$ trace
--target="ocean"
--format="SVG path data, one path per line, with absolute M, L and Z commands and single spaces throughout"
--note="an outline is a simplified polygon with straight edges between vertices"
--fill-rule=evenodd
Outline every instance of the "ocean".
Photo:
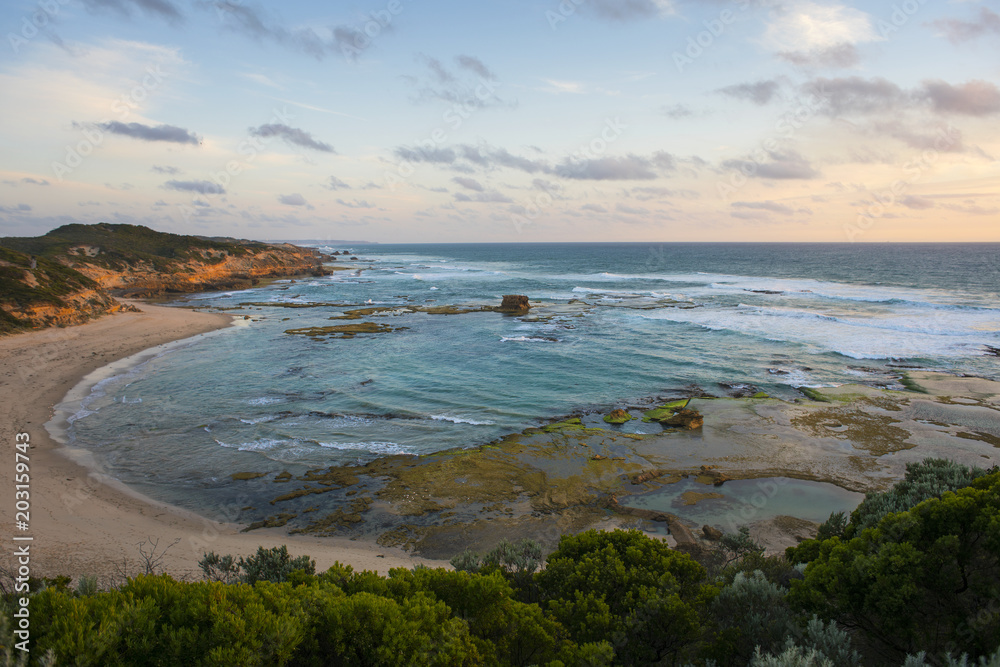
M 270 473 L 365 462 L 387 454 L 420 454 L 481 444 L 561 416 L 649 404 L 696 391 L 721 396 L 762 392 L 790 400 L 801 396 L 798 388 L 856 383 L 900 389 L 900 375 L 911 367 L 1000 378 L 1000 363 L 987 349 L 1000 347 L 1000 244 L 602 244 L 441 244 L 320 247 L 327 251 L 350 249 L 358 261 L 339 256 L 333 264 L 354 266 L 327 277 L 277 281 L 255 289 L 190 296 L 178 305 L 224 308 L 256 320 L 183 342 L 99 382 L 72 410 L 69 445 L 89 451 L 104 471 L 149 496 L 198 511 L 234 500 L 241 488 L 229 478 L 236 471 Z M 417 307 L 498 305 L 503 294 L 523 294 L 546 307 L 525 318 L 489 312 L 442 314 L 412 311 Z M 286 330 L 359 322 L 384 323 L 394 330 L 339 339 L 290 334 Z M 396 310 L 357 320 L 330 320 L 350 309 L 390 306 Z M 661 427 L 630 422 L 633 431 Z

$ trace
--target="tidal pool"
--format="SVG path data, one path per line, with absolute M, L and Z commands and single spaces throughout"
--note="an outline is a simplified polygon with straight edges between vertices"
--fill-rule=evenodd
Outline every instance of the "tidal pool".
M 702 525 L 708 524 L 726 531 L 734 531 L 741 525 L 785 515 L 820 523 L 824 522 L 832 512 L 843 511 L 849 513 L 863 500 L 864 494 L 845 490 L 833 484 L 782 477 L 776 477 L 728 481 L 719 486 L 699 482 L 692 476 L 650 492 L 631 496 L 621 501 L 627 507 L 673 513 L 682 519 Z

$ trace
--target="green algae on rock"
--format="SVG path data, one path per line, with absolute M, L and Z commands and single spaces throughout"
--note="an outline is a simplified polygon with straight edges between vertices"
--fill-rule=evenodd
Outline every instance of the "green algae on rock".
M 229 475 L 235 481 L 240 481 L 251 480 L 266 476 L 268 473 L 252 472 L 239 472 Z
M 832 400 L 816 389 L 808 387 L 797 387 L 797 390 L 811 400 L 817 402 L 830 403 Z
M 353 338 L 358 334 L 390 333 L 401 329 L 384 324 L 369 322 L 365 322 L 357 324 L 342 325 L 319 327 L 310 327 L 285 330 L 285 334 L 308 336 L 312 338 L 329 337 L 341 339 Z
M 290 534 L 314 533 L 323 534 L 332 534 L 340 528 L 345 528 L 363 521 L 362 514 L 368 510 L 372 502 L 371 498 L 361 498 L 351 502 L 346 510 L 342 507 L 320 519 L 311 522 L 305 527 L 289 531 Z
M 240 532 L 247 532 L 262 528 L 271 528 L 284 526 L 292 519 L 298 516 L 293 513 L 280 513 L 280 514 L 268 517 L 265 519 L 253 522 L 245 528 Z
M 574 417 L 546 425 L 540 428 L 543 433 L 562 433 L 568 431 L 585 431 L 589 429 L 582 422 L 581 417 Z M 592 428 L 589 430 L 601 430 L 596 428 Z
M 603 419 L 606 423 L 619 425 L 635 419 L 633 416 L 626 411 L 621 409 L 616 409 L 609 414 L 603 417 Z
M 901 421 L 884 415 L 870 413 L 851 403 L 844 406 L 819 410 L 792 418 L 790 423 L 795 427 L 821 437 L 832 437 L 849 441 L 854 448 L 863 450 L 877 456 L 912 448 L 916 446 L 905 441 L 912 435 L 905 429 L 895 426 Z
M 690 399 L 681 399 L 672 401 L 653 409 L 644 412 L 642 421 L 648 423 L 665 419 L 672 417 L 675 412 L 687 407 Z

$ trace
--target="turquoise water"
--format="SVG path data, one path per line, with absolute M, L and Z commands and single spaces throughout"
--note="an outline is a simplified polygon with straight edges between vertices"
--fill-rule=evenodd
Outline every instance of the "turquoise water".
M 701 525 L 709 524 L 726 532 L 736 532 L 740 526 L 756 521 L 771 519 L 780 516 L 791 516 L 819 523 L 825 522 L 831 513 L 840 511 L 850 514 L 864 498 L 864 494 L 847 491 L 833 484 L 782 477 L 731 481 L 719 486 L 704 485 L 689 477 L 647 493 L 628 497 L 623 504 L 630 507 L 671 513 Z M 722 498 L 707 498 L 687 505 L 683 494 L 688 492 L 720 494 Z
M 799 395 L 794 388 L 856 382 L 896 388 L 903 366 L 1000 376 L 996 358 L 984 355 L 985 345 L 1000 346 L 1000 245 L 528 244 L 524 245 L 377 245 L 352 247 L 362 271 L 339 271 L 330 277 L 275 283 L 258 289 L 194 296 L 187 303 L 231 307 L 246 302 L 346 304 L 298 309 L 273 307 L 235 311 L 264 319 L 183 345 L 95 388 L 73 420 L 71 443 L 92 451 L 109 473 L 153 496 L 196 509 L 226 501 L 237 491 L 227 476 L 234 471 L 282 471 L 364 461 L 389 453 L 422 453 L 478 444 L 561 415 L 645 403 L 681 395 L 690 384 L 719 396 L 757 388 L 788 399 Z M 533 301 L 564 304 L 577 299 L 574 309 L 543 322 L 485 312 L 456 315 L 407 314 L 364 319 L 406 329 L 345 340 L 316 340 L 284 333 L 286 329 L 337 324 L 328 318 L 352 307 L 497 303 L 507 293 L 527 294 Z

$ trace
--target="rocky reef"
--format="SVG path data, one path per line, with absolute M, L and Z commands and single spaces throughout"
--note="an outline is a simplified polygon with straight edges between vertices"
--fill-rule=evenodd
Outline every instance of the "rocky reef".
M 158 232 L 143 226 L 101 223 L 94 225 L 67 224 L 39 237 L 9 237 L 0 239 L 0 332 L 76 324 L 126 308 L 115 297 L 143 297 L 249 287 L 266 278 L 305 274 L 324 275 L 329 272 L 323 267 L 324 256 L 316 250 L 285 244 L 271 244 L 242 240 L 184 236 Z
M 595 528 L 638 527 L 669 536 L 675 546 L 694 549 L 745 522 L 769 548 L 782 549 L 813 533 L 822 517 L 802 518 L 799 490 L 811 484 L 849 494 L 883 489 L 901 476 L 906 463 L 933 456 L 986 467 L 1000 461 L 1000 382 L 917 371 L 909 376 L 918 390 L 897 391 L 854 385 L 815 390 L 823 400 L 699 396 L 673 401 L 653 410 L 647 433 L 630 433 L 622 429 L 644 427 L 637 418 L 615 425 L 598 412 L 566 417 L 475 447 L 421 455 L 391 455 L 360 464 L 289 472 L 278 467 L 267 474 L 244 473 L 235 482 L 269 508 L 240 518 L 252 529 L 285 525 L 292 531 L 372 540 L 383 546 L 399 546 L 429 557 L 446 558 L 468 547 L 481 551 L 494 546 L 500 534 L 512 539 L 532 537 L 551 549 L 563 533 Z M 657 506 L 654 499 L 673 495 L 679 500 Z
M 503 295 L 501 305 L 497 308 L 497 312 L 510 313 L 527 313 L 530 309 L 530 305 L 528 297 L 523 295 Z

